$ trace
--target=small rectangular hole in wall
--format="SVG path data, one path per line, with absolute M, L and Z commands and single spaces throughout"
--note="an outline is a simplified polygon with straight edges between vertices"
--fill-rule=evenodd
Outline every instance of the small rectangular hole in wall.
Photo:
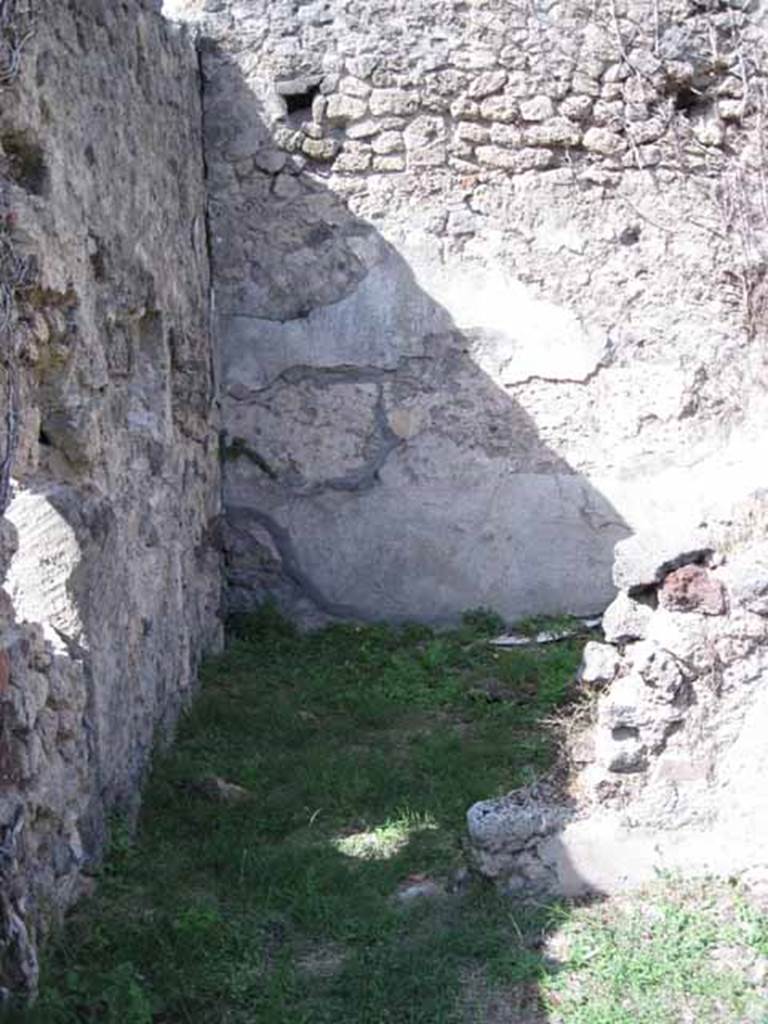
M 302 77 L 287 81 L 277 82 L 276 87 L 277 91 L 285 103 L 287 116 L 298 116 L 307 117 L 311 116 L 313 102 L 320 93 L 320 78 L 306 78 Z
M 47 194 L 49 177 L 42 147 L 22 132 L 11 132 L 0 137 L 0 145 L 5 157 L 5 173 L 17 184 L 30 194 L 41 196 Z
M 319 93 L 319 86 L 313 86 L 305 91 L 297 94 L 290 94 L 283 96 L 286 103 L 287 112 L 289 115 L 298 114 L 311 114 L 313 101 Z

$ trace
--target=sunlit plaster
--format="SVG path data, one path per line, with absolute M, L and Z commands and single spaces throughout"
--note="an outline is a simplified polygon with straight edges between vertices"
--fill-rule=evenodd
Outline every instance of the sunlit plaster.
M 5 588 L 12 602 L 18 620 L 41 624 L 46 637 L 57 650 L 63 647 L 62 635 L 76 640 L 81 647 L 86 647 L 82 622 L 69 583 L 81 560 L 81 550 L 75 532 L 46 494 L 23 489 L 16 484 L 6 516 L 17 532 L 18 544 L 6 577 Z

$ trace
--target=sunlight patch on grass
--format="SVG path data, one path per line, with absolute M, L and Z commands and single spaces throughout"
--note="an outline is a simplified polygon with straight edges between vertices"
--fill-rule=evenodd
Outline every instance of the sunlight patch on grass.
M 406 848 L 414 835 L 425 832 L 437 831 L 439 826 L 430 814 L 415 814 L 410 812 L 397 819 L 389 820 L 383 824 L 374 828 L 340 836 L 331 841 L 336 850 L 348 857 L 363 860 L 389 860 Z

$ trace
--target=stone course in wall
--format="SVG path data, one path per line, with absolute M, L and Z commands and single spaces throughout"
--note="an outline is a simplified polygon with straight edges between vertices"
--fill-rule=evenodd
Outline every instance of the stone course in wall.
M 530 0 L 315 0 L 169 0 L 168 13 L 197 23 L 203 52 L 212 242 L 223 379 L 228 562 L 233 606 L 246 609 L 270 594 L 296 612 L 450 620 L 469 606 L 491 605 L 510 618 L 534 612 L 601 611 L 614 595 L 610 571 L 613 544 L 633 530 L 684 519 L 705 505 L 754 486 L 766 418 L 762 315 L 766 246 L 762 147 L 764 26 L 759 8 L 741 0 L 607 0 L 603 4 Z
M 218 443 L 214 408 L 198 57 L 186 31 L 164 22 L 152 4 L 138 2 L 37 0 L 33 5 L 0 2 L 0 402 L 0 487 L 4 517 L 0 524 L 0 996 L 33 994 L 37 978 L 37 944 L 44 931 L 90 884 L 104 846 L 108 812 L 134 813 L 152 746 L 167 736 L 192 689 L 201 652 L 219 641 L 219 558 L 212 544 L 219 507 Z M 5 16 L 34 14 L 23 27 Z M 10 44 L 26 39 L 19 55 Z
M 765 538 L 768 508 L 764 491 L 739 507 L 727 520 L 711 521 L 676 537 L 640 534 L 616 546 L 615 578 L 622 591 L 604 616 L 605 642 L 587 644 L 577 687 L 583 714 L 571 717 L 560 773 L 501 799 L 483 801 L 470 809 L 467 820 L 477 868 L 513 892 L 554 894 L 609 893 L 647 883 L 661 871 L 741 877 L 763 891 L 768 883 L 768 851 L 765 735 L 768 718 L 765 684 L 768 663 L 768 549 Z

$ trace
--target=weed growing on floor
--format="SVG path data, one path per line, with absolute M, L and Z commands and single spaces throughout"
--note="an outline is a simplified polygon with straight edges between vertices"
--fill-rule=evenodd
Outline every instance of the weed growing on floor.
M 544 978 L 542 986 L 553 1024 L 683 1024 L 764 1024 L 768 1019 L 768 918 L 751 907 L 741 889 L 717 880 L 690 882 L 671 877 L 635 895 L 574 910 L 551 944 L 561 966 Z

